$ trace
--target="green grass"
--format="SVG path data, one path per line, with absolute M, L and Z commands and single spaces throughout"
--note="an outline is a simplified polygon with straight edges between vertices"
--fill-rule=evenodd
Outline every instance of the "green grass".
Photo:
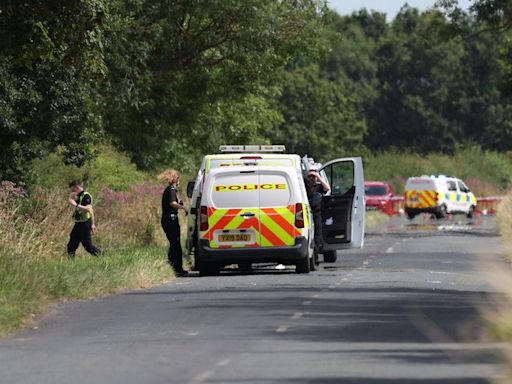
M 34 316 L 41 314 L 49 304 L 65 299 L 88 299 L 128 289 L 144 288 L 168 280 L 173 274 L 167 263 L 166 250 L 161 247 L 126 249 L 105 257 L 97 258 L 89 256 L 78 257 L 74 260 L 63 259 L 59 260 L 32 260 L 22 257 L 16 257 L 5 254 L 0 254 L 0 336 L 23 327 Z
M 390 218 L 389 216 L 378 211 L 367 211 L 366 214 L 365 221 L 365 225 L 366 229 L 367 229 L 386 223 Z

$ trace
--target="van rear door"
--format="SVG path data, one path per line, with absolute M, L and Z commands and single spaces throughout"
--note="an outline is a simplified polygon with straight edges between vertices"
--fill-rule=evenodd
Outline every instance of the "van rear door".
M 292 246 L 295 244 L 295 237 L 298 236 L 298 231 L 295 227 L 295 206 L 292 202 L 294 194 L 294 185 L 288 173 L 275 170 L 268 170 L 261 169 L 259 173 L 260 213 L 260 225 L 261 247 L 269 247 Z
M 342 158 L 330 161 L 321 168 L 326 174 L 331 190 L 322 197 L 322 211 L 323 251 L 329 251 L 353 248 L 362 248 L 364 242 L 365 220 L 364 177 L 362 160 L 360 157 Z
M 255 169 L 250 170 L 228 172 L 217 174 L 211 187 L 209 202 L 207 206 L 208 222 L 208 229 L 201 232 L 201 238 L 209 239 L 211 248 L 255 247 L 260 245 L 261 241 L 259 226 L 259 176 Z

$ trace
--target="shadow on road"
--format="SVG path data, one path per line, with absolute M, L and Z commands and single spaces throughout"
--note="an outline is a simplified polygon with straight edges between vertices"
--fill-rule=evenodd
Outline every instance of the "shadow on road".
M 471 376 L 474 371 L 464 372 L 464 365 L 492 365 L 501 360 L 501 351 L 494 345 L 481 344 L 485 331 L 481 308 L 496 305 L 501 296 L 484 292 L 468 292 L 453 290 L 414 289 L 402 288 L 340 288 L 330 290 L 314 300 L 304 311 L 300 321 L 291 322 L 288 331 L 276 334 L 276 325 L 281 324 L 299 309 L 306 292 L 313 293 L 309 289 L 284 287 L 242 289 L 238 288 L 229 289 L 229 297 L 225 297 L 228 290 L 209 291 L 209 300 L 204 302 L 202 291 L 167 292 L 170 295 L 189 295 L 182 305 L 188 310 L 203 313 L 222 311 L 227 318 L 237 319 L 240 313 L 263 326 L 250 328 L 243 337 L 265 340 L 286 340 L 285 346 L 301 345 L 302 350 L 295 349 L 272 351 L 256 351 L 250 353 L 275 354 L 313 353 L 320 356 L 329 356 L 328 361 L 349 361 L 354 358 L 360 361 L 377 361 L 380 367 L 389 365 L 408 366 L 408 372 L 414 367 L 432 371 L 432 376 L 437 378 L 436 370 L 440 368 L 445 374 L 455 365 L 458 370 L 440 378 L 419 379 L 413 374 L 404 379 L 404 373 L 399 373 L 394 379 L 376 378 L 374 372 L 367 377 L 296 379 L 236 379 L 240 383 L 339 383 L 394 384 L 409 383 L 456 384 L 489 383 L 483 375 Z M 148 295 L 166 292 L 151 292 L 130 293 Z M 216 325 L 212 324 L 209 332 L 214 333 Z

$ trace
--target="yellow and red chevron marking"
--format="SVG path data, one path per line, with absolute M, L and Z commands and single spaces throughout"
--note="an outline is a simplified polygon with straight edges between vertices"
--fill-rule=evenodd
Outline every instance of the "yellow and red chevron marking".
M 286 207 L 263 208 L 225 209 L 217 209 L 210 207 L 208 211 L 209 230 L 201 232 L 201 238 L 210 240 L 210 245 L 215 248 L 264 247 L 287 246 L 295 245 L 295 237 L 301 235 L 302 231 L 294 227 L 295 217 L 295 209 L 294 204 Z M 237 229 L 252 229 L 256 234 L 255 243 L 234 245 L 215 244 L 215 232 L 219 230 L 235 230 Z M 256 216 L 248 218 L 241 216 L 245 212 L 252 212 Z
M 406 192 L 406 197 L 405 206 L 411 208 L 427 208 L 436 207 L 437 203 L 436 191 L 424 190 L 420 191 L 414 190 L 410 190 Z

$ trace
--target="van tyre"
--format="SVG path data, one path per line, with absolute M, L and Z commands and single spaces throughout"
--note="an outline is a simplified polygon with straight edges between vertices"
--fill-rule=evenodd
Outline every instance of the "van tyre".
M 406 213 L 409 220 L 413 220 L 416 216 L 416 214 L 409 211 L 407 212 Z
M 475 207 L 476 206 L 471 206 L 467 214 L 467 218 L 472 218 L 474 217 Z
M 305 258 L 300 260 L 296 263 L 296 273 L 301 274 L 305 274 L 309 273 L 310 269 L 310 258 L 308 257 Z
M 336 251 L 326 251 L 328 252 L 324 252 L 323 255 L 324 262 L 329 263 L 333 263 L 337 261 L 337 255 Z
M 438 219 L 442 219 L 446 217 L 447 215 L 447 209 L 446 205 L 442 204 L 438 209 L 435 214 L 435 217 Z

